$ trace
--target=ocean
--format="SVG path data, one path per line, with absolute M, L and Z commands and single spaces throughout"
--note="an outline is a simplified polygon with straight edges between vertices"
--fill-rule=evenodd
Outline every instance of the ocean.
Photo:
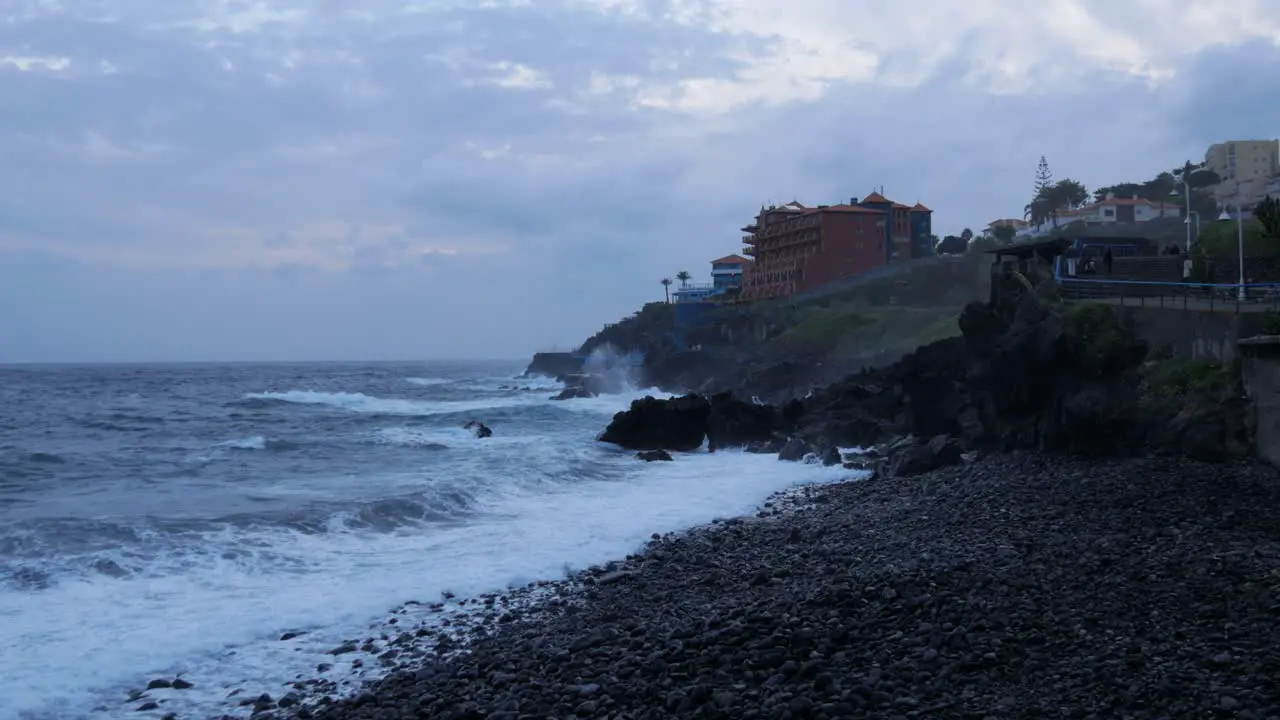
M 548 579 L 637 551 L 650 536 L 751 512 L 772 493 L 802 484 L 839 480 L 847 472 L 739 452 L 678 454 L 674 463 L 642 463 L 627 452 L 594 441 L 613 414 L 647 392 L 639 390 L 587 399 L 550 400 L 561 386 L 545 379 L 516 379 L 523 366 L 513 362 L 0 366 L 0 720 L 248 716 L 229 692 L 284 694 L 284 684 L 334 658 L 327 651 L 385 619 L 391 607 L 408 601 L 437 602 L 448 592 L 459 599 Z M 193 688 L 168 693 L 162 706 L 150 714 L 123 700 L 151 680 L 181 675 Z M 473 418 L 488 424 L 494 436 L 480 439 L 461 426 Z M 304 633 L 288 643 L 279 641 L 284 632 Z

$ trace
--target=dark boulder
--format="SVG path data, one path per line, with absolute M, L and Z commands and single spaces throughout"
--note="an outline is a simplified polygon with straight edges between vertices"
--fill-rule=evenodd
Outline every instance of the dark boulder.
M 579 398 L 592 398 L 597 395 L 584 387 L 568 387 L 561 391 L 558 395 L 551 397 L 552 400 L 560 401 Z
M 671 399 L 659 399 L 649 396 L 633 401 L 628 410 L 617 413 L 598 439 L 630 450 L 654 450 L 691 451 L 700 447 L 705 437 L 711 404 L 701 396 L 691 394 Z
M 476 438 L 486 438 L 491 437 L 494 432 L 482 422 L 477 420 L 472 420 L 463 425 L 464 429 L 472 430 Z
M 661 449 L 651 450 L 641 451 L 636 454 L 636 458 L 646 462 L 663 461 L 673 461 L 673 457 L 666 451 Z
M 958 441 L 946 435 L 939 435 L 927 441 L 911 441 L 897 444 L 892 448 L 885 466 L 884 474 L 889 477 L 909 477 L 931 472 L 940 468 L 961 464 L 964 450 Z
M 820 460 L 823 466 L 833 466 L 843 464 L 843 458 L 839 449 L 834 446 L 827 446 L 820 454 Z
M 1189 396 L 1163 399 L 1146 407 L 1151 430 L 1149 445 L 1159 454 L 1180 455 L 1206 462 L 1220 462 L 1247 457 L 1251 454 L 1253 445 L 1251 431 L 1248 425 L 1249 417 L 1248 400 L 1238 397 L 1220 397 L 1208 394 L 1197 394 Z
M 778 452 L 778 458 L 783 461 L 794 462 L 803 460 L 805 456 L 809 454 L 813 451 L 810 445 L 804 440 L 798 437 L 791 437 L 786 442 Z
M 711 396 L 709 403 L 710 407 L 706 429 L 708 449 L 714 452 L 716 448 L 737 447 L 770 441 L 781 424 L 779 410 L 772 406 L 742 401 L 729 392 L 724 392 Z

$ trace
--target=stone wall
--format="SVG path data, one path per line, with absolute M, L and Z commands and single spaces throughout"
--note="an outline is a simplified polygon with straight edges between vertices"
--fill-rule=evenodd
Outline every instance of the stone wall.
M 1260 335 L 1265 319 L 1264 313 L 1213 312 L 1151 307 L 1120 306 L 1114 308 L 1121 320 L 1133 327 L 1136 335 L 1154 347 L 1168 346 L 1176 356 L 1196 360 L 1227 362 L 1236 358 L 1239 338 Z
M 1241 341 L 1238 345 L 1245 390 L 1252 402 L 1255 443 L 1258 456 L 1274 465 L 1280 466 L 1280 336 L 1259 336 Z

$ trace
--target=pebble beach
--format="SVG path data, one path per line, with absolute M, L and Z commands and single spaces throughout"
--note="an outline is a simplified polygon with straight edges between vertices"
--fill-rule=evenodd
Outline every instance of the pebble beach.
M 806 488 L 775 499 L 752 518 L 730 519 L 677 535 L 658 536 L 633 557 L 508 595 L 483 598 L 444 633 L 402 607 L 404 632 L 352 640 L 376 661 L 372 679 L 355 688 L 322 676 L 301 679 L 278 697 L 253 697 L 257 716 L 332 720 L 586 718 L 1103 718 L 1280 717 L 1280 487 L 1275 469 L 1251 463 L 1217 467 L 1169 457 L 1087 462 L 1016 452 L 912 478 L 874 478 Z

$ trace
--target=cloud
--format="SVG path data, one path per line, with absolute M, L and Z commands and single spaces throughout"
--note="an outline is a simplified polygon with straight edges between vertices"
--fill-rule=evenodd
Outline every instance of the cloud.
M 929 204 L 943 233 L 1020 213 L 1042 153 L 1056 172 L 1093 186 L 1152 176 L 1225 139 L 1273 135 L 1280 75 L 1280 6 L 1258 0 L 1048 0 L 1042 3 L 972 0 L 962 6 L 935 0 L 900 6 L 856 0 L 511 0 L 336 3 L 332 0 L 82 0 L 16 0 L 0 24 L 0 158 L 0 338 L 0 360 L 521 355 L 539 345 L 566 345 L 662 293 L 657 280 L 683 269 L 704 277 L 708 260 L 740 249 L 740 225 L 765 201 L 837 202 L 882 186 L 896 200 Z

